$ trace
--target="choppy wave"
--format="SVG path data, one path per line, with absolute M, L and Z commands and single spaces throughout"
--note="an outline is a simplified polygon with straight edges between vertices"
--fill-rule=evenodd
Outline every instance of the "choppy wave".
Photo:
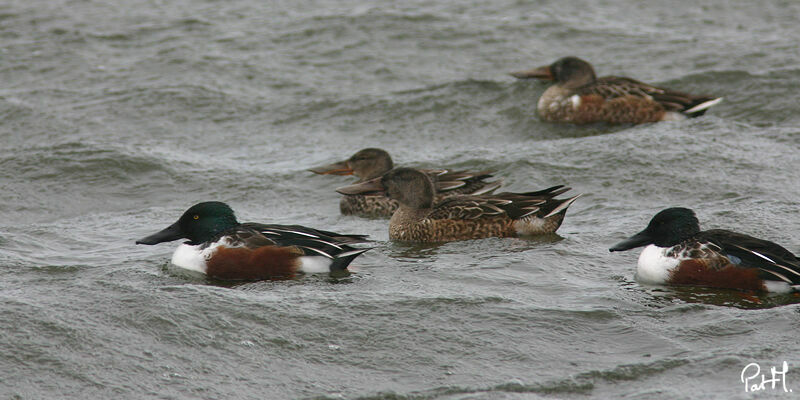
M 634 280 L 636 254 L 608 254 L 608 245 L 641 229 L 657 210 L 670 206 L 695 207 L 704 228 L 727 228 L 770 239 L 797 251 L 796 188 L 800 175 L 797 93 L 796 6 L 784 1 L 685 6 L 562 2 L 419 2 L 384 4 L 359 2 L 148 2 L 119 4 L 12 1 L 0 7 L 0 177 L 0 348 L 0 397 L 165 398 L 586 398 L 740 397 L 739 374 L 745 364 L 758 361 L 765 368 L 795 355 L 797 298 L 682 288 L 645 287 Z M 492 170 L 509 191 L 527 191 L 564 183 L 580 194 L 557 235 L 536 239 L 494 239 L 420 246 L 389 242 L 386 221 L 340 216 L 335 188 L 350 182 L 352 177 L 316 176 L 306 169 L 345 158 L 363 147 L 386 147 L 398 165 Z M 190 204 L 206 200 L 227 201 L 242 221 L 296 223 L 373 236 L 375 248 L 359 257 L 348 277 L 308 276 L 289 281 L 224 284 L 181 273 L 168 266 L 172 245 L 136 246 L 133 241 L 171 224 Z M 534 110 L 545 83 L 513 80 L 506 72 L 549 63 L 568 54 L 591 60 L 600 75 L 622 75 L 685 91 L 726 97 L 703 117 L 680 122 L 616 127 L 601 124 L 583 127 L 543 123 Z

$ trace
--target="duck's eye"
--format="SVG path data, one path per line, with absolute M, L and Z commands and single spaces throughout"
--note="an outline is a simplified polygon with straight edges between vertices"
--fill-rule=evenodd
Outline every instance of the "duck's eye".
M 194 220 L 198 220 L 200 218 L 199 215 L 194 215 L 193 218 Z

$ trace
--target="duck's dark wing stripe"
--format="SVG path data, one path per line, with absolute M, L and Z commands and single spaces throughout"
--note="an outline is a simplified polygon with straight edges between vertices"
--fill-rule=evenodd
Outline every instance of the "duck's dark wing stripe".
M 559 195 L 572 189 L 563 185 L 557 185 L 546 189 L 535 191 L 522 193 L 518 193 L 521 195 L 528 196 L 543 196 L 548 195 L 546 196 L 554 197 Z
M 758 264 L 758 268 L 780 278 L 780 279 L 789 283 L 796 284 L 800 283 L 800 265 L 784 265 L 780 264 L 768 257 L 755 251 L 736 245 L 732 245 L 738 248 L 742 252 L 735 255 L 754 264 Z M 748 260 L 744 257 L 755 257 L 754 259 Z
M 751 252 L 757 252 L 763 257 L 767 257 L 775 262 L 780 263 L 796 264 L 800 262 L 794 254 L 780 245 L 770 241 L 735 232 L 722 229 L 711 229 L 697 234 L 697 237 L 717 244 L 724 251 L 729 251 L 733 249 L 744 248 Z
M 332 232 L 313 229 L 297 225 L 279 225 L 267 224 L 248 223 L 240 225 L 246 229 L 257 232 L 263 237 L 280 246 L 295 246 L 303 251 L 306 256 L 322 256 L 334 259 L 340 257 L 344 254 L 348 256 L 355 251 L 362 250 L 350 246 L 347 244 L 365 242 L 366 235 L 344 235 Z
M 795 285 L 800 284 L 800 262 L 795 255 L 779 245 L 773 242 L 726 230 L 716 229 L 702 232 L 697 235 L 719 246 L 723 254 L 741 259 L 741 265 L 745 267 L 758 268 L 768 274 L 764 278 L 771 279 L 777 278 Z
M 333 258 L 333 256 L 321 250 L 311 247 L 302 246 L 298 246 L 303 252 L 306 256 L 320 255 L 329 258 Z
M 775 279 L 770 279 L 770 277 L 777 277 L 779 281 L 780 280 L 790 284 L 793 284 L 792 280 L 781 274 L 774 271 L 763 269 L 759 269 L 767 275 L 762 279 L 770 280 L 774 280 Z
M 241 225 L 247 226 L 265 233 L 269 232 L 271 236 L 302 237 L 315 238 L 334 243 L 358 243 L 369 242 L 367 235 L 349 234 L 342 234 L 334 232 L 310 228 L 298 225 L 286 225 L 268 224 L 246 223 Z
M 505 200 L 511 200 L 510 204 L 499 206 L 507 212 L 509 216 L 515 219 L 520 219 L 535 213 L 540 218 L 544 218 L 567 208 L 578 196 L 574 196 L 568 199 L 555 199 L 555 197 L 572 189 L 563 185 L 558 185 L 539 191 L 523 193 L 510 193 L 506 192 L 494 195 Z

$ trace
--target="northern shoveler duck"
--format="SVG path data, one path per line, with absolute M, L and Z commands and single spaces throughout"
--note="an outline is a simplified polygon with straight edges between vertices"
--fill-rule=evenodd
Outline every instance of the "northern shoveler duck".
M 556 82 L 540 96 L 537 107 L 539 115 L 546 121 L 582 124 L 600 122 L 615 124 L 630 123 L 634 124 L 670 120 L 677 120 L 703 115 L 707 109 L 721 101 L 718 97 L 693 95 L 657 87 L 628 78 L 610 76 L 597 78 L 592 66 L 587 62 L 576 57 L 564 57 L 549 65 L 526 71 L 511 72 L 511 75 L 519 79 L 536 79 Z
M 239 223 L 230 207 L 225 202 L 201 202 L 188 209 L 178 221 L 161 231 L 137 241 L 136 243 L 150 245 L 182 239 L 189 239 L 175 250 L 171 263 L 178 267 L 203 273 L 210 277 L 226 280 L 257 280 L 275 278 L 291 278 L 299 272 L 314 273 L 345 270 L 353 259 L 369 249 L 352 247 L 348 244 L 366 242 L 366 235 L 346 235 L 294 225 L 272 225 L 253 223 Z
M 665 284 L 699 286 L 757 291 L 770 291 L 783 292 L 798 290 L 800 283 L 800 260 L 793 254 L 778 244 L 743 234 L 721 229 L 701 231 L 694 212 L 686 208 L 668 208 L 655 215 L 644 230 L 610 248 L 610 252 L 627 250 L 646 245 L 639 258 L 636 278 L 641 282 L 652 284 Z
M 448 197 L 434 204 L 434 184 L 425 173 L 409 168 L 397 168 L 378 178 L 337 189 L 340 193 L 349 195 L 366 193 L 385 192 L 389 197 L 398 201 L 399 206 L 391 218 L 389 226 L 389 235 L 392 240 L 423 242 L 437 242 L 494 237 L 504 237 L 553 233 L 561 224 L 567 209 L 578 196 L 565 199 L 553 199 L 570 189 L 562 185 L 535 192 L 521 193 L 503 193 L 487 195 L 465 195 Z
M 467 194 L 477 195 L 490 193 L 503 185 L 501 180 L 488 182 L 483 180 L 492 177 L 491 171 L 478 171 L 420 170 L 427 174 L 433 180 L 436 189 L 435 202 L 454 195 Z M 382 176 L 394 168 L 393 162 L 389 154 L 384 150 L 376 148 L 367 148 L 359 151 L 346 160 L 311 169 L 310 171 L 319 174 L 348 175 L 354 175 L 360 178 L 357 182 L 362 182 Z M 398 202 L 381 194 L 355 194 L 343 196 L 340 201 L 340 212 L 345 215 L 355 215 L 365 217 L 391 217 L 398 206 Z

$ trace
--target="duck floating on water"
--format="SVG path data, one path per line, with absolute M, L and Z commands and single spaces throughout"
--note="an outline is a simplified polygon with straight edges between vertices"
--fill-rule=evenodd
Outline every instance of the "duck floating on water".
M 391 240 L 421 242 L 440 242 L 491 237 L 509 237 L 521 235 L 536 235 L 556 232 L 563 220 L 567 209 L 580 195 L 564 199 L 554 199 L 559 195 L 571 189 L 561 185 L 534 192 L 452 196 L 435 203 L 434 199 L 435 187 L 427 174 L 411 168 L 397 168 L 377 178 L 337 189 L 341 193 L 347 195 L 371 193 L 385 193 L 388 197 L 397 201 L 399 206 L 392 216 L 389 225 L 389 235 Z
M 222 202 L 210 201 L 196 204 L 190 208 L 173 224 L 159 232 L 136 241 L 137 244 L 151 245 L 182 239 L 189 239 L 178 246 L 172 257 L 172 264 L 180 268 L 199 272 L 213 278 L 225 280 L 256 280 L 293 277 L 299 273 L 318 273 L 345 270 L 355 258 L 369 249 L 352 247 L 351 244 L 366 242 L 366 235 L 342 234 L 295 225 L 282 225 L 251 223 L 239 223 L 230 207 Z
M 702 115 L 710 108 L 721 101 L 721 97 L 694 95 L 654 86 L 630 78 L 609 76 L 597 78 L 591 64 L 577 57 L 564 57 L 549 65 L 530 70 L 513 72 L 510 74 L 519 79 L 537 79 L 556 82 L 543 93 L 538 102 L 537 109 L 542 119 L 552 122 L 565 122 L 579 124 L 602 122 L 614 124 L 636 124 L 672 120 L 679 120 Z
M 694 211 L 681 207 L 665 209 L 656 214 L 644 230 L 610 248 L 611 253 L 646 246 L 639 257 L 636 278 L 642 283 L 699 286 L 756 291 L 784 292 L 797 291 L 800 286 L 800 261 L 793 253 L 773 242 L 722 229 L 700 230 Z
M 422 171 L 433 180 L 436 190 L 434 201 L 438 202 L 445 198 L 455 195 L 468 194 L 477 195 L 491 193 L 502 185 L 502 181 L 484 181 L 492 176 L 490 171 L 451 171 L 444 169 L 426 169 Z M 374 148 L 367 148 L 359 151 L 346 160 L 311 169 L 314 173 L 326 175 L 354 175 L 358 177 L 360 182 L 380 177 L 392 170 L 394 165 L 389 153 L 382 149 Z M 343 215 L 352 215 L 375 218 L 390 218 L 398 207 L 398 202 L 381 194 L 353 194 L 343 196 L 340 201 L 340 210 Z

